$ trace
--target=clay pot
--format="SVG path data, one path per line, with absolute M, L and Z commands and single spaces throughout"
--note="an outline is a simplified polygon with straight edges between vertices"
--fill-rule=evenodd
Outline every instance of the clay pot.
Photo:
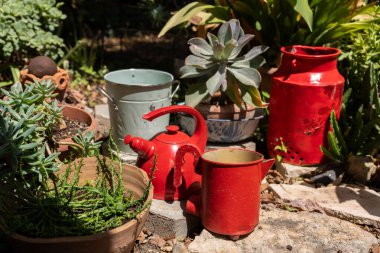
M 48 238 L 33 238 L 17 234 L 12 234 L 8 237 L 13 253 L 66 253 L 127 253 L 132 250 L 135 241 L 142 229 L 149 212 L 149 206 L 134 219 L 119 227 L 100 233 L 93 235 L 70 237 Z M 126 192 L 131 192 L 135 199 L 142 197 L 149 181 L 147 174 L 139 168 L 127 164 L 123 164 L 123 181 Z M 85 158 L 84 165 L 82 169 L 80 182 L 84 182 L 87 180 L 92 180 L 96 179 L 97 167 L 97 162 L 96 158 Z M 145 205 L 151 201 L 153 196 L 153 187 L 151 187 Z M 119 163 L 115 162 L 113 166 L 117 167 Z
M 87 132 L 95 132 L 97 128 L 97 126 L 96 121 L 92 115 L 82 109 L 72 106 L 66 105 L 62 106 L 64 107 L 62 113 L 64 117 L 64 118 L 68 118 L 74 120 L 87 123 L 89 126 L 83 133 L 82 131 L 82 135 L 86 133 Z M 73 142 L 72 138 L 68 138 L 64 139 L 58 140 L 58 145 L 57 151 L 60 152 L 65 152 L 69 150 L 69 145 L 61 144 L 59 144 L 60 143 L 73 143 Z
M 33 83 L 35 79 L 36 80 L 40 81 L 45 80 L 52 80 L 52 82 L 54 82 L 57 87 L 55 91 L 55 92 L 59 95 L 55 98 L 60 101 L 63 101 L 64 95 L 70 83 L 69 75 L 68 71 L 64 69 L 58 68 L 58 71 L 53 75 L 46 75 L 41 78 L 39 78 L 34 75 L 30 73 L 29 73 L 27 68 L 26 68 L 20 71 L 20 81 L 23 85 L 27 85 L 29 83 Z

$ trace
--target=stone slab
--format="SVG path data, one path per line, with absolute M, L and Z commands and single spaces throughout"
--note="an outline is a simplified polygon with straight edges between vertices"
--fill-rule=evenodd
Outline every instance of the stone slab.
M 329 215 L 344 219 L 357 224 L 364 225 L 369 225 L 380 229 L 380 194 L 372 190 L 353 186 L 331 186 L 318 189 L 301 185 L 271 184 L 269 187 L 277 196 L 286 201 L 303 200 L 309 200 L 317 204 Z
M 322 171 L 324 170 L 333 164 L 329 163 L 320 165 L 310 166 L 300 166 L 276 161 L 276 165 L 275 163 L 276 168 L 281 175 L 286 179 L 295 179 L 300 177 L 304 175 L 310 174 L 317 171 Z
M 163 238 L 175 238 L 178 240 L 182 240 L 186 238 L 186 236 L 197 230 L 201 225 L 200 219 L 194 216 L 185 214 L 184 211 L 185 205 L 185 201 L 179 201 L 167 202 L 162 200 L 158 200 L 154 199 L 151 206 L 150 210 L 150 214 L 147 220 L 145 225 L 149 230 L 153 230 L 155 234 L 156 234 Z
M 259 224 L 251 234 L 236 241 L 232 241 L 223 236 L 213 234 L 205 230 L 190 244 L 188 249 L 192 253 L 246 253 L 250 252 L 261 253 L 283 253 L 287 252 L 298 253 L 327 253 L 348 252 L 352 253 L 367 252 L 371 249 L 372 245 L 377 243 L 376 237 L 353 224 L 339 219 L 318 213 L 300 212 L 294 213 L 276 209 L 277 210 L 269 211 L 262 210 Z

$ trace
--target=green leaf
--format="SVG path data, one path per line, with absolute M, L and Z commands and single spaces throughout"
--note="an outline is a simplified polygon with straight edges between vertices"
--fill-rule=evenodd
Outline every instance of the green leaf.
M 294 6 L 294 10 L 298 12 L 303 18 L 306 22 L 311 32 L 312 30 L 313 32 L 313 13 L 309 5 L 308 0 L 296 0 L 296 4 Z
M 198 2 L 192 2 L 185 6 L 175 14 L 171 17 L 159 33 L 157 37 L 161 37 L 164 35 L 171 29 L 178 25 L 189 21 L 193 16 L 202 11 L 209 9 L 214 8 L 214 6 L 205 4 Z
M 204 83 L 199 83 L 191 85 L 190 85 L 188 90 L 186 93 L 185 97 L 185 101 L 186 105 L 193 107 L 194 107 L 200 103 L 208 94 L 208 92 L 207 88 Z
M 232 62 L 243 61 L 249 61 L 261 54 L 265 52 L 268 48 L 269 47 L 265 46 L 261 45 L 262 46 L 257 46 L 252 48 L 248 53 L 240 57 L 230 60 L 228 60 Z
M 341 161 L 336 157 L 329 151 L 324 147 L 322 146 L 320 146 L 320 148 L 324 155 L 328 157 L 330 159 L 334 161 Z
M 206 82 L 206 86 L 208 91 L 211 96 L 215 94 L 221 87 L 225 90 L 227 85 L 226 82 L 226 64 L 220 64 L 218 69 L 214 74 L 214 75 L 209 78 Z
M 186 65 L 191 65 L 197 68 L 203 69 L 207 69 L 216 64 L 217 63 L 213 63 L 201 57 L 199 57 L 194 55 L 190 55 L 186 57 L 185 62 Z
M 212 55 L 213 53 L 212 47 L 202 38 L 191 38 L 188 42 L 189 45 L 190 43 L 190 47 L 189 48 L 192 53 L 197 56 L 203 57 Z
M 243 48 L 254 38 L 254 35 L 248 34 L 241 36 L 238 40 L 238 44 L 233 50 L 230 56 L 230 58 L 234 58 L 238 56 Z
M 343 150 L 344 154 L 348 154 L 348 149 L 346 143 L 340 130 L 340 128 L 337 121 L 336 117 L 335 112 L 336 111 L 332 110 L 330 116 L 330 123 L 332 127 L 334 135 L 335 135 L 338 141 L 338 142 L 341 146 Z
M 342 156 L 340 150 L 338 142 L 336 138 L 332 132 L 328 132 L 328 141 L 330 150 L 332 154 L 340 160 L 342 160 Z
M 240 83 L 239 87 L 241 91 L 243 101 L 253 106 L 260 107 L 258 108 L 263 108 L 267 107 L 267 104 L 264 104 L 261 98 L 261 97 L 260 93 L 258 89 L 252 86 L 249 86 L 241 84 Z
M 253 86 L 257 89 L 260 85 L 261 81 L 261 76 L 259 72 L 255 69 L 251 68 L 244 68 L 240 69 L 236 68 L 228 67 L 227 70 L 232 73 L 239 82 L 244 84 L 246 85 Z
M 188 65 L 184 65 L 186 66 L 181 67 L 179 71 L 181 75 L 180 79 L 181 78 L 191 78 L 203 76 L 208 74 L 216 70 L 216 66 L 210 68 L 205 70 L 201 70 L 196 68 L 196 67 Z

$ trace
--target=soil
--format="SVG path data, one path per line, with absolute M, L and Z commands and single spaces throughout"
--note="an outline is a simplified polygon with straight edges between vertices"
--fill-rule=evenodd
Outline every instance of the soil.
M 56 128 L 53 133 L 55 139 L 60 140 L 73 137 L 74 136 L 78 133 L 78 129 L 81 132 L 85 131 L 89 126 L 89 124 L 85 122 L 82 122 L 77 120 L 73 120 L 66 117 L 64 117 L 65 125 L 66 123 L 66 128 L 60 130 L 59 127 Z

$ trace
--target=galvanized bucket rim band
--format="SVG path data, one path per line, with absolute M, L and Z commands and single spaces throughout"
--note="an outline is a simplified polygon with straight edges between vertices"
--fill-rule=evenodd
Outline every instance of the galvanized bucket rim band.
M 165 85 L 172 84 L 175 82 L 174 77 L 173 75 L 167 72 L 158 70 L 150 69 L 139 69 L 131 68 L 129 69 L 124 69 L 113 71 L 110 72 L 104 75 L 104 79 L 110 84 L 123 85 L 127 86 L 152 87 Z M 167 76 L 170 81 L 163 83 L 152 84 L 140 83 L 135 83 L 133 84 L 125 82 L 116 81 L 112 81 L 113 75 L 125 72 L 133 72 L 131 71 L 138 72 L 142 72 L 147 71 L 152 72 L 156 74 L 163 74 Z

